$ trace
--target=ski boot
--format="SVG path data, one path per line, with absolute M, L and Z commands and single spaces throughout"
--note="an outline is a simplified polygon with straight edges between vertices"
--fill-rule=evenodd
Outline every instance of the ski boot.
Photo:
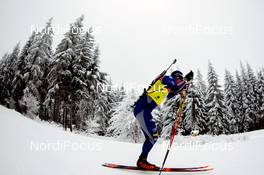
M 148 170 L 160 170 L 158 169 L 160 168 L 155 165 L 150 163 L 145 159 L 147 158 L 142 158 L 140 156 L 137 162 L 137 167 L 141 169 Z

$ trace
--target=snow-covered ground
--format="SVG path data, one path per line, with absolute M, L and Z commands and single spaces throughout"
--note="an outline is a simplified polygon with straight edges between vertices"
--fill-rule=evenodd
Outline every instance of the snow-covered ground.
M 134 165 L 141 150 L 141 144 L 135 144 L 122 142 L 101 138 L 93 138 L 79 135 L 64 131 L 60 128 L 44 123 L 33 121 L 12 110 L 0 106 L 0 135 L 1 139 L 0 146 L 0 174 L 3 175 L 112 175 L 159 174 L 152 172 L 140 172 L 119 170 L 102 167 L 101 164 L 107 162 Z M 204 174 L 230 175 L 228 174 L 249 175 L 259 175 L 264 174 L 263 166 L 264 158 L 264 130 L 229 136 L 206 136 L 188 137 L 178 136 L 174 139 L 176 144 L 171 151 L 166 166 L 175 167 L 199 165 L 209 164 L 216 169 L 213 172 Z M 160 141 L 154 148 L 150 154 L 149 160 L 154 163 L 160 165 L 165 154 L 167 143 Z M 169 174 L 183 174 L 181 173 L 166 173 Z

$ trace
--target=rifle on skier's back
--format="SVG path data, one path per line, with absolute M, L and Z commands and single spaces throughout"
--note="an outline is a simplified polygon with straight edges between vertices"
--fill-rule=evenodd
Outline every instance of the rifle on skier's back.
M 147 89 L 145 87 L 144 90 L 141 96 L 140 97 L 140 98 L 145 95 L 146 95 L 148 90 L 160 79 L 164 76 L 171 67 L 171 66 L 177 62 L 177 59 L 174 59 L 170 66 L 155 78 L 151 83 Z M 130 107 L 134 108 L 136 103 L 136 102 Z
M 147 90 L 145 88 L 144 91 L 148 91 L 158 80 L 164 76 L 171 67 L 171 66 L 177 62 L 177 59 L 174 59 L 170 66 L 165 70 L 158 76 L 152 81 Z

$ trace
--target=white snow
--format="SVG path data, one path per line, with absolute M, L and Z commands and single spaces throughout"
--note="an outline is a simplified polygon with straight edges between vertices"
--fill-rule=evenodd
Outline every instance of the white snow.
M 159 174 L 152 172 L 144 172 L 128 171 L 105 168 L 100 165 L 106 162 L 124 164 L 129 165 L 134 165 L 141 150 L 141 144 L 128 143 L 111 140 L 103 137 L 93 138 L 79 135 L 63 131 L 61 128 L 41 122 L 37 122 L 27 118 L 12 110 L 0 106 L 0 135 L 1 141 L 0 146 L 0 174 L 3 175 L 114 175 Z M 176 145 L 171 150 L 166 166 L 175 167 L 200 165 L 209 164 L 216 169 L 211 173 L 205 173 L 203 174 L 232 175 L 236 174 L 243 175 L 251 175 L 249 174 L 259 175 L 263 174 L 264 150 L 264 130 L 261 130 L 253 132 L 228 136 L 204 136 L 190 137 L 176 136 L 175 141 Z M 149 160 L 154 163 L 160 165 L 165 154 L 167 143 L 162 144 L 160 140 L 155 146 L 150 154 Z M 182 173 L 166 173 L 169 174 L 184 174 Z

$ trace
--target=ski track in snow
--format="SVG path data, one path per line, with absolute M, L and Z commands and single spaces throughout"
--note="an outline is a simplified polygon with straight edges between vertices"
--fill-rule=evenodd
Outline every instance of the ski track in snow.
M 1 124 L 0 131 L 1 138 L 0 161 L 0 175 L 84 175 L 141 175 L 158 174 L 158 172 L 148 172 L 125 170 L 112 169 L 100 166 L 105 162 L 129 165 L 134 165 L 141 150 L 141 144 L 137 144 L 117 141 L 102 137 L 88 137 L 64 131 L 60 128 L 46 123 L 33 121 L 12 110 L 0 106 L 0 120 Z M 194 174 L 235 175 L 233 174 L 246 175 L 252 174 L 257 175 L 263 174 L 262 165 L 264 161 L 263 151 L 264 145 L 264 130 L 251 132 L 242 134 L 214 136 L 204 136 L 190 137 L 176 136 L 174 144 L 167 160 L 166 167 L 185 167 L 198 166 L 208 164 L 215 168 L 214 172 L 200 173 L 162 173 L 171 175 Z M 159 165 L 161 164 L 167 147 L 167 142 L 159 141 L 154 147 L 149 156 L 149 161 Z M 41 150 L 37 150 L 37 143 L 41 146 Z M 63 149 L 62 145 L 69 145 Z M 57 148 L 60 144 L 60 149 Z

